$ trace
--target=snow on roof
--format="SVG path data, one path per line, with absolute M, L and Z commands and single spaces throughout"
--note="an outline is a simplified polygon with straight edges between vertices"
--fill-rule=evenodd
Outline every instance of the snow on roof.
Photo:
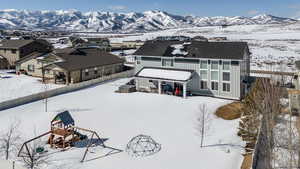
M 173 55 L 186 55 L 189 53 L 185 51 L 183 51 L 184 47 L 183 45 L 185 44 L 174 44 L 176 45 L 172 45 L 170 46 L 174 48 L 174 50 L 172 52 Z
M 190 79 L 192 75 L 192 73 L 191 71 L 177 70 L 161 69 L 153 68 L 144 68 L 136 75 L 139 77 L 145 77 L 157 79 L 166 79 L 171 80 L 186 81 Z

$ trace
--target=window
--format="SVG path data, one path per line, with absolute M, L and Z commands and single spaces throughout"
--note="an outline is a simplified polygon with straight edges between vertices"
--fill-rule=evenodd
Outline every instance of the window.
M 208 89 L 207 82 L 208 81 L 205 81 L 201 80 L 200 83 L 200 88 L 203 89 Z
M 15 49 L 14 49 L 10 51 L 14 54 L 16 54 L 17 50 Z
M 172 59 L 162 59 L 162 66 L 166 66 L 173 67 L 174 65 L 174 63 Z
M 49 70 L 45 70 L 45 74 L 50 74 L 50 71 Z
M 87 69 L 85 69 L 85 76 L 89 76 L 89 70 Z
M 223 61 L 223 70 L 230 70 L 230 62 L 228 61 Z
M 98 67 L 94 68 L 94 74 L 98 74 L 98 68 L 96 68 Z
M 35 70 L 34 65 L 28 65 L 28 68 L 27 68 L 29 72 L 34 72 Z
M 201 60 L 200 65 L 200 69 L 207 69 L 208 68 L 207 64 L 208 66 L 208 62 L 203 60 Z
M 211 69 L 214 70 L 218 70 L 219 61 L 211 61 Z
M 141 58 L 140 57 L 136 57 L 136 64 L 141 64 Z
M 230 81 L 230 72 L 223 72 L 223 81 Z
M 223 83 L 223 91 L 226 92 L 230 92 L 230 84 L 228 83 Z
M 200 78 L 203 79 L 208 79 L 207 70 L 200 70 Z
M 219 72 L 217 71 L 211 71 L 211 80 L 219 81 L 217 80 L 219 80 L 218 76 Z
M 211 82 L 211 89 L 214 90 L 218 90 L 218 82 Z

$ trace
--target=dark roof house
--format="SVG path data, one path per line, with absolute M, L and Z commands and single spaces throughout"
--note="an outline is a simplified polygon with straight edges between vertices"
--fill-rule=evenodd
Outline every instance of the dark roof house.
M 200 58 L 223 59 L 233 59 L 242 60 L 245 52 L 250 53 L 246 42 L 208 42 L 194 41 L 186 43 L 179 41 L 147 41 L 144 45 L 135 52 L 134 55 L 151 56 L 160 56 L 171 57 L 175 56 L 174 51 L 178 45 L 182 45 L 182 50 L 187 53 L 182 57 L 196 58 Z
M 124 60 L 114 55 L 99 49 L 95 48 L 83 48 L 81 49 L 64 49 L 64 51 L 57 51 L 55 55 L 56 55 L 60 57 L 65 60 L 61 62 L 53 63 L 53 64 L 65 70 L 70 71 L 89 68 L 99 66 L 111 65 L 113 64 L 124 63 Z

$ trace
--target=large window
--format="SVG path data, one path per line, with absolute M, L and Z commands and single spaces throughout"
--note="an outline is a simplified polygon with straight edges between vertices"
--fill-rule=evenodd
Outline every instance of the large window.
M 205 60 L 201 60 L 200 63 L 200 69 L 207 69 L 208 67 L 208 62 Z
M 223 81 L 230 81 L 230 72 L 224 72 L 222 73 L 223 77 Z
M 207 70 L 200 70 L 200 78 L 203 79 L 207 80 L 208 78 Z
M 214 90 L 218 90 L 218 82 L 211 82 L 211 89 Z
M 223 70 L 230 70 L 230 61 L 223 61 Z
M 173 67 L 174 66 L 174 62 L 173 59 L 162 59 L 162 66 Z
M 230 83 L 223 83 L 223 91 L 226 92 L 230 92 Z
M 218 77 L 219 73 L 218 71 L 211 71 L 211 80 L 214 81 L 219 81 L 219 75 Z
M 218 70 L 219 66 L 218 68 L 219 62 L 220 61 L 211 61 L 211 69 L 214 70 Z

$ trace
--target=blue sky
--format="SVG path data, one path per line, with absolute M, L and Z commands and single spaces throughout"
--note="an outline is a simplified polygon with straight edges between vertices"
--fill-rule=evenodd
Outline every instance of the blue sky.
M 265 13 L 278 16 L 291 17 L 296 17 L 300 18 L 300 0 L 0 0 L 1 4 L 0 9 L 16 9 L 39 10 L 62 10 L 74 9 L 82 11 L 93 11 L 97 10 L 102 11 L 127 12 L 140 12 L 148 10 L 163 10 L 174 14 L 187 15 L 191 14 L 199 16 L 250 16 Z

